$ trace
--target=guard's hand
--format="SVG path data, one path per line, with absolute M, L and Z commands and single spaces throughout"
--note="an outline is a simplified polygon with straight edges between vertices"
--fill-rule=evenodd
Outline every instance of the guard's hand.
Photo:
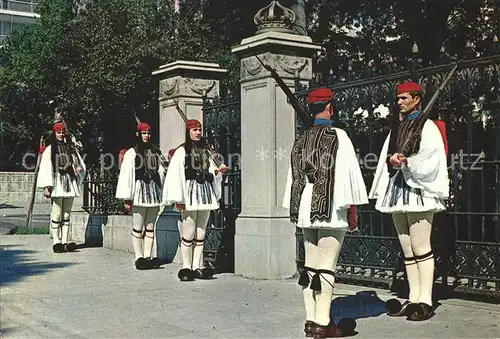
M 176 207 L 180 212 L 183 212 L 185 209 L 185 204 L 182 204 L 178 203 L 177 202 Z
M 225 164 L 222 164 L 219 168 L 218 170 L 220 170 L 218 171 L 224 174 L 229 170 L 229 166 L 228 168 Z
M 348 228 L 349 232 L 352 232 L 356 230 L 358 226 L 357 210 L 355 205 L 351 205 L 348 210 L 348 216 L 347 214 L 348 222 Z
M 51 198 L 51 189 L 52 191 L 51 187 L 45 187 L 44 192 L 44 196 L 47 198 Z
M 78 166 L 78 168 L 77 166 L 75 170 L 77 173 L 81 173 L 83 171 L 82 167 Z
M 127 212 L 130 212 L 132 208 L 132 201 L 127 201 L 129 200 L 125 201 L 124 206 Z
M 403 154 L 399 154 L 398 159 L 401 164 L 400 166 L 407 165 L 407 159 Z
M 396 153 L 391 156 L 390 161 L 393 166 L 397 166 L 399 167 L 401 166 L 401 162 L 399 158 L 403 154 Z

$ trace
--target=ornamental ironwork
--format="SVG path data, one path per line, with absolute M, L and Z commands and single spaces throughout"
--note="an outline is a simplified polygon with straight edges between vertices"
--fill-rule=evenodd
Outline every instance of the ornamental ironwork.
M 209 100 L 205 97 L 203 103 L 203 122 L 204 136 L 221 162 L 227 165 L 230 169 L 224 176 L 222 183 L 222 198 L 220 202 L 220 209 L 211 212 L 206 232 L 206 237 L 204 251 L 204 260 L 207 265 L 213 266 L 220 272 L 234 272 L 234 239 L 236 219 L 241 210 L 240 159 L 241 155 L 240 110 L 241 105 L 238 96 L 228 92 L 223 97 L 219 97 Z
M 446 123 L 449 146 L 448 160 L 450 184 L 450 198 L 447 202 L 447 211 L 436 215 L 433 225 L 432 244 L 436 260 L 436 281 L 449 290 L 500 297 L 500 52 L 500 47 L 496 41 L 495 54 L 478 58 L 466 58 L 460 63 L 456 73 L 441 94 L 430 115 L 433 120 L 440 119 Z M 337 78 L 332 73 L 326 86 L 334 90 L 335 125 L 346 130 L 356 148 L 367 190 L 371 187 L 379 154 L 389 131 L 391 113 L 395 108 L 395 88 L 398 83 L 409 80 L 418 81 L 424 88 L 424 105 L 455 63 L 442 57 L 442 64 L 430 67 L 421 68 L 416 49 L 408 70 L 389 65 L 384 68 L 369 68 L 359 72 L 349 71 L 344 78 Z M 337 276 L 340 280 L 382 283 L 388 286 L 404 286 L 404 268 L 402 262 L 402 253 L 390 215 L 384 215 L 374 209 L 374 200 L 369 205 L 359 206 L 359 231 L 346 236 L 337 267 Z M 300 272 L 304 262 L 303 239 L 301 229 L 297 229 L 297 265 Z M 306 108 L 305 96 L 316 87 L 304 88 L 297 78 L 295 94 Z M 303 133 L 301 122 L 297 121 L 297 134 Z

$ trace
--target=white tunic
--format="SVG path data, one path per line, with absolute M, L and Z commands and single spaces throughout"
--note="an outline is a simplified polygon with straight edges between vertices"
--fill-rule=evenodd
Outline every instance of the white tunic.
M 387 136 L 380 155 L 372 186 L 369 195 L 369 199 L 376 199 L 375 208 L 383 213 L 431 212 L 437 212 L 446 210 L 445 201 L 449 195 L 449 184 L 446 155 L 442 138 L 440 131 L 433 121 L 427 120 L 423 127 L 419 151 L 407 158 L 407 165 L 398 170 L 394 176 L 390 179 L 386 160 L 389 155 L 388 150 L 390 134 Z M 401 188 L 405 186 L 403 181 L 410 187 L 410 191 Z M 395 203 L 389 204 L 393 195 Z M 404 201 L 405 192 L 408 200 Z
M 82 170 L 79 174 L 75 170 L 75 178 L 66 173 L 61 175 L 58 171 L 53 172 L 52 159 L 51 161 L 52 149 L 51 145 L 49 145 L 42 154 L 37 180 L 36 187 L 39 188 L 52 187 L 51 198 L 73 198 L 81 196 L 81 187 L 86 174 L 86 167 L 84 161 L 75 149 L 77 159 L 73 159 L 73 165 L 77 161 L 81 164 Z M 64 190 L 64 181 L 69 181 L 69 191 Z M 76 166 L 73 166 L 74 171 Z
M 193 179 L 186 180 L 185 175 L 185 160 L 186 152 L 184 147 L 180 146 L 175 152 L 171 159 L 166 176 L 163 194 L 163 205 L 170 205 L 175 203 L 184 204 L 187 211 L 215 210 L 220 208 L 219 201 L 221 197 L 222 173 L 215 174 L 216 166 L 211 158 L 210 163 L 209 172 L 214 175 L 214 180 L 210 184 L 209 182 L 199 183 Z
M 136 153 L 134 148 L 129 148 L 124 155 L 120 169 L 115 198 L 132 201 L 133 206 L 150 207 L 157 207 L 161 205 L 162 194 L 162 190 L 164 183 L 165 169 L 160 161 L 158 171 L 160 178 L 161 187 L 159 189 L 156 183 L 152 180 L 147 184 L 135 177 L 135 163 Z
M 314 184 L 307 182 L 301 195 L 297 226 L 303 228 L 319 228 L 348 229 L 347 210 L 352 205 L 360 205 L 368 203 L 367 192 L 357 157 L 354 148 L 350 139 L 345 131 L 335 127 L 338 139 L 338 147 L 335 162 L 334 192 L 331 201 L 333 213 L 331 219 L 327 221 L 322 221 L 314 220 L 311 224 L 310 215 L 310 209 L 313 196 L 313 188 Z M 288 171 L 288 177 L 283 202 L 283 207 L 290 209 L 290 199 L 292 183 L 293 182 L 291 166 Z

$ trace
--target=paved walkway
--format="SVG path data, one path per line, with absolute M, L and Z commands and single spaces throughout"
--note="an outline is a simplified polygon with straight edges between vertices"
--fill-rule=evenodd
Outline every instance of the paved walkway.
M 49 236 L 11 236 L 1 236 L 0 338 L 15 338 L 61 337 L 70 338 L 303 338 L 303 308 L 300 288 L 296 280 L 270 281 L 249 280 L 230 274 L 218 275 L 216 280 L 182 283 L 176 278 L 179 266 L 171 264 L 154 271 L 138 271 L 134 269 L 132 254 L 101 248 L 87 248 L 71 254 L 52 254 Z M 383 301 L 392 297 L 388 291 L 348 285 L 337 285 L 333 309 L 336 316 L 351 316 L 357 318 L 358 338 L 500 338 L 500 306 L 456 299 L 444 300 L 431 320 L 420 323 L 409 322 L 402 318 L 386 317 Z
M 0 235 L 8 234 L 17 227 L 24 227 L 26 224 L 28 206 L 20 205 L 21 204 L 13 205 L 0 203 Z M 30 227 L 37 228 L 49 228 L 51 208 L 51 204 L 34 204 L 33 209 L 33 213 Z
M 26 218 L 27 213 L 28 209 L 28 204 L 17 204 L 15 205 L 0 203 L 0 217 L 22 217 Z M 51 209 L 51 203 L 46 203 L 42 204 L 33 204 L 33 215 L 50 215 Z

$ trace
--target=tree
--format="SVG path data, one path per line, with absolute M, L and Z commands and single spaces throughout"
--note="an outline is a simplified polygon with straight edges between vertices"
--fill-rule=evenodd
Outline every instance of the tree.
M 214 62 L 229 70 L 229 76 L 223 80 L 223 92 L 239 93 L 239 61 L 229 48 L 257 32 L 253 19 L 257 11 L 269 4 L 269 0 L 240 1 L 228 0 L 180 0 L 179 13 L 174 13 L 172 0 L 143 1 L 123 0 L 41 0 L 38 11 L 41 15 L 40 23 L 10 35 L 4 50 L 0 50 L 0 93 L 2 138 L 7 147 L 2 157 L 2 163 L 19 162 L 24 151 L 37 149 L 38 133 L 49 127 L 56 106 L 64 111 L 71 130 L 81 138 L 85 147 L 90 147 L 90 135 L 96 130 L 104 133 L 104 150 L 115 151 L 133 142 L 134 112 L 141 118 L 154 123 L 157 118 L 157 82 L 150 73 L 159 66 L 178 59 Z M 322 45 L 321 53 L 314 59 L 313 72 L 317 82 L 325 84 L 333 74 L 337 82 L 344 80 L 352 73 L 349 69 L 366 71 L 369 65 L 376 72 L 382 72 L 391 59 L 397 66 L 407 68 L 414 41 L 418 44 L 424 65 L 440 63 L 440 48 L 444 45 L 448 54 L 459 55 L 468 40 L 477 55 L 488 53 L 493 37 L 500 29 L 500 10 L 495 0 L 367 0 L 354 1 L 302 0 L 281 0 L 281 4 L 295 11 L 297 18 L 295 30 L 301 34 L 309 34 L 316 43 Z M 117 136 L 117 127 L 124 131 Z M 132 137 L 124 141 L 123 135 Z
M 397 1 L 385 0 L 338 1 L 333 3 L 328 1 L 317 0 L 306 2 L 306 9 L 308 20 L 308 31 L 314 41 L 323 44 L 323 50 L 317 61 L 316 72 L 321 80 L 327 78 L 331 67 L 338 78 L 346 74 L 349 65 L 354 69 L 365 69 L 370 63 L 380 70 L 391 59 L 402 67 L 408 67 L 407 62 L 412 52 L 412 45 L 417 44 L 424 65 L 439 63 L 442 46 L 451 55 L 463 55 L 467 42 L 471 41 L 477 55 L 483 55 L 491 49 L 493 36 L 500 30 L 500 8 L 495 5 L 496 0 L 401 0 Z
M 6 167 L 19 170 L 24 152 L 37 150 L 40 136 L 53 115 L 49 102 L 55 95 L 54 86 L 65 77 L 64 69 L 60 67 L 59 43 L 63 38 L 67 23 L 73 16 L 71 7 L 66 0 L 52 0 L 40 3 L 38 10 L 41 15 L 39 24 L 15 31 L 8 39 L 4 48 L 0 50 L 0 101 L 3 107 L 0 118 L 4 127 L 2 131 L 2 138 L 6 147 L 1 150 L 1 157 L 2 167 Z
M 157 4 L 146 1 L 137 6 L 137 2 L 132 0 L 96 0 L 86 6 L 84 14 L 76 18 L 69 27 L 62 46 L 64 62 L 70 69 L 68 77 L 59 90 L 63 95 L 61 99 L 72 121 L 82 121 L 88 131 L 96 128 L 104 133 L 105 138 L 103 147 L 107 151 L 116 151 L 132 142 L 134 138 L 135 114 L 140 118 L 151 122 L 157 110 L 157 84 L 150 74 L 154 69 L 160 66 L 163 59 L 169 59 L 171 26 L 173 10 L 169 1 L 162 1 Z M 116 134 L 116 127 L 123 128 L 125 133 Z M 129 135 L 131 139 L 124 141 L 124 137 Z
M 2 115 L 3 124 L 11 127 L 6 130 L 5 143 L 11 146 L 1 159 L 3 164 L 20 163 L 23 151 L 38 149 L 38 134 L 50 128 L 56 106 L 63 111 L 70 130 L 82 140 L 85 147 L 90 147 L 90 133 L 96 129 L 102 131 L 105 135 L 103 148 L 112 152 L 133 142 L 122 138 L 128 134 L 134 139 L 134 111 L 142 119 L 151 121 L 157 114 L 157 85 L 150 73 L 164 61 L 170 59 L 173 10 L 170 0 L 153 2 L 147 1 L 138 6 L 135 0 L 97 0 L 87 3 L 84 8 L 76 8 L 64 0 L 43 0 L 39 8 L 41 19 L 40 23 L 10 36 L 5 49 L 0 53 L 0 97 L 4 107 Z M 117 134 L 117 128 L 123 128 L 126 132 Z

